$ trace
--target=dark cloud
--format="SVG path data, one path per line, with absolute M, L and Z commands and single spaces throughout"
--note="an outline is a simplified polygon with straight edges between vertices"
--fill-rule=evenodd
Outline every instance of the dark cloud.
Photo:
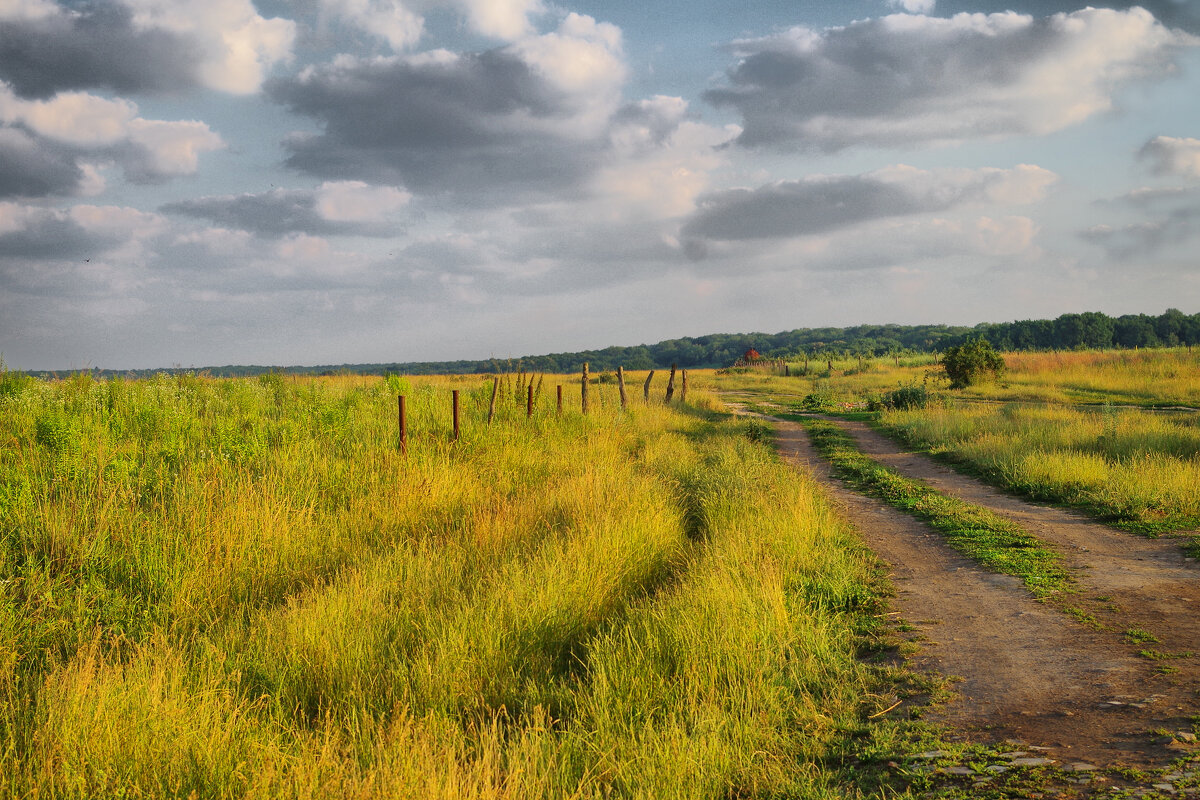
M 68 149 L 37 140 L 18 129 L 0 127 L 0 198 L 20 197 L 37 198 L 55 195 L 70 195 L 76 193 L 84 177 L 83 171 L 76 162 L 75 155 Z
M 1081 233 L 1081 238 L 1104 248 L 1114 260 L 1143 259 L 1164 250 L 1186 244 L 1200 237 L 1200 190 L 1180 187 L 1141 189 L 1104 203 L 1105 206 L 1134 208 L 1153 218 L 1144 221 L 1116 226 L 1108 225 L 1097 225 Z
M 556 127 L 568 124 L 579 111 L 578 100 L 555 87 L 516 54 L 503 49 L 455 57 L 452 61 L 385 60 L 341 62 L 309 70 L 297 77 L 268 83 L 269 96 L 294 111 L 322 122 L 322 134 L 294 137 L 285 143 L 290 152 L 287 165 L 312 175 L 331 178 L 353 178 L 403 184 L 415 190 L 456 193 L 468 200 L 490 192 L 539 191 L 573 184 L 600 164 L 600 143 L 595 139 L 558 133 Z
M 205 219 L 224 227 L 244 230 L 274 237 L 300 232 L 315 235 L 351 235 L 390 236 L 399 233 L 395 225 L 386 225 L 376 222 L 358 222 L 329 220 L 319 212 L 317 194 L 309 190 L 286 190 L 278 189 L 267 193 L 203 198 L 169 204 L 162 207 L 161 211 Z
M 158 29 L 140 29 L 134 26 L 131 10 L 112 0 L 96 0 L 92 2 L 73 3 L 70 12 L 29 20 L 5 20 L 0 26 L 0 78 L 12 85 L 18 95 L 28 98 L 47 98 L 60 91 L 105 88 L 120 92 L 161 92 L 194 86 L 202 54 L 197 44 L 189 39 Z
M 49 213 L 29 222 L 23 229 L 9 233 L 0 234 L 0 259 L 79 259 L 88 258 L 108 250 L 118 242 L 116 238 L 87 230 L 69 217 Z
M 735 43 L 739 61 L 728 73 L 726 85 L 704 93 L 709 103 L 741 112 L 744 130 L 737 143 L 744 146 L 835 151 L 854 145 L 892 146 L 1054 131 L 1110 108 L 1115 87 L 1135 78 L 1167 73 L 1178 48 L 1191 42 L 1162 28 L 1146 12 L 1119 13 L 1086 9 L 1067 17 L 1028 18 L 1013 14 L 963 15 L 951 19 L 905 15 L 863 20 L 821 32 L 799 28 L 775 36 Z
M 698 209 L 681 229 L 685 240 L 747 240 L 796 237 L 833 231 L 871 220 L 948 210 L 964 204 L 993 201 L 1022 203 L 1039 199 L 1044 189 L 1056 179 L 1052 173 L 1030 165 L 1011 169 L 923 171 L 908 167 L 895 167 L 863 175 L 823 177 L 797 181 L 783 181 L 752 189 L 737 189 L 714 193 L 702 198 Z

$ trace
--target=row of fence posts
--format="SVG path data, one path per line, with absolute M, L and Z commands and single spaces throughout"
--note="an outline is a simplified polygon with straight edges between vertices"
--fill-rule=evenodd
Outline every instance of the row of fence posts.
M 398 400 L 399 449 L 406 454 L 408 448 L 406 395 L 400 394 Z M 586 416 L 589 412 L 589 388 L 590 384 L 589 365 L 585 362 L 582 369 L 581 384 L 581 410 Z M 452 392 L 452 410 L 453 440 L 457 442 L 460 437 L 460 392 L 455 388 Z M 498 375 L 494 379 L 489 404 L 487 423 L 490 427 L 495 415 L 500 383 Z M 629 404 L 622 366 L 616 370 L 621 409 L 625 410 Z M 665 394 L 665 402 L 672 403 L 675 393 L 677 366 L 672 364 Z M 531 379 L 526 388 L 526 418 L 532 418 L 534 411 L 534 386 Z M 687 370 L 680 370 L 679 402 L 686 402 L 688 383 Z M 649 405 L 651 383 L 656 371 L 651 369 L 643 385 L 644 400 Z M 556 387 L 556 416 L 563 414 L 563 386 L 559 383 Z

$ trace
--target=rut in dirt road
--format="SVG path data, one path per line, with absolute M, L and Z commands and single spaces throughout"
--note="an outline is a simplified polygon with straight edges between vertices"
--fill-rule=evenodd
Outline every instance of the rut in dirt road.
M 941 536 L 913 517 L 850 490 L 831 475 L 831 466 L 814 451 L 801 425 L 775 419 L 780 454 L 823 482 L 868 544 L 891 568 L 897 595 L 892 604 L 923 637 L 912 665 L 962 679 L 953 686 L 957 698 L 936 710 L 934 717 L 980 741 L 1000 741 L 1010 738 L 1046 748 L 1061 762 L 1089 761 L 1100 764 L 1163 765 L 1180 753 L 1156 742 L 1152 730 L 1190 731 L 1190 715 L 1200 712 L 1194 691 L 1193 659 L 1179 659 L 1180 673 L 1161 675 L 1161 663 L 1137 655 L 1137 649 L 1117 630 L 1093 630 L 1052 606 L 1035 600 L 1017 579 L 985 571 L 949 547 Z M 1125 564 L 1111 548 L 1098 550 L 1115 563 L 1088 569 L 1087 549 L 1066 557 L 1089 596 L 1097 593 L 1089 582 L 1093 575 L 1113 573 L 1104 590 L 1109 605 L 1140 602 L 1138 580 L 1163 577 L 1157 588 L 1194 592 L 1187 580 L 1198 575 L 1165 548 L 1128 556 L 1136 565 Z M 907 475 L 905 464 L 921 462 L 922 469 L 946 471 L 958 481 L 974 482 L 911 453 L 864 428 L 850 431 L 870 440 L 873 456 L 883 461 L 890 451 L 899 463 L 888 464 Z M 1159 612 L 1149 609 L 1130 616 L 1127 628 L 1155 629 L 1148 621 Z M 1178 607 L 1181 601 L 1158 598 L 1151 608 Z M 1031 526 L 1029 531 L 1061 546 L 1060 541 Z M 962 499 L 991 507 L 974 495 Z
M 1200 569 L 1171 538 L 1151 539 L 1102 525 L 1070 511 L 1031 503 L 1007 494 L 914 452 L 859 422 L 837 421 L 853 438 L 864 453 L 905 476 L 918 479 L 946 494 L 987 508 L 1015 522 L 1031 534 L 1053 546 L 1090 595 L 1111 598 L 1102 602 L 1099 611 L 1114 607 L 1112 622 L 1149 631 L 1161 640 L 1153 648 L 1162 653 L 1200 652 Z M 1199 657 L 1172 661 L 1200 661 Z

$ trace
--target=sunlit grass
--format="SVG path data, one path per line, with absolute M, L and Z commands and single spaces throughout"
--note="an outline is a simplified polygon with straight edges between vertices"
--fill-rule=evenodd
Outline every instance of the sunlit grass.
M 480 377 L 386 381 L 359 377 L 217 380 L 193 376 L 102 382 L 87 378 L 23 382 L 0 399 L 0 795 L 17 797 L 601 797 L 852 796 L 881 777 L 837 767 L 853 736 L 866 736 L 879 748 L 903 748 L 903 727 L 862 723 L 889 685 L 855 656 L 880 604 L 876 562 L 821 500 L 811 482 L 787 468 L 740 423 L 722 418 L 700 381 L 689 387 L 688 406 L 664 407 L 665 374 L 656 376 L 651 404 L 642 401 L 641 374 L 629 376 L 629 409 L 621 411 L 615 384 L 591 386 L 592 414 L 580 414 L 578 378 L 545 376 L 530 420 L 521 379 L 505 378 L 492 426 L 486 424 L 492 383 Z M 407 393 L 410 428 L 407 456 L 398 450 L 396 395 Z M 462 392 L 462 439 L 451 439 L 449 389 Z M 554 410 L 554 386 L 564 387 L 565 412 Z
M 1050 406 L 954 406 L 931 407 L 920 411 L 884 412 L 880 422 L 919 446 L 961 460 L 994 481 L 1034 497 L 1083 506 L 1103 516 L 1149 532 L 1200 526 L 1200 420 L 1193 414 L 1178 415 L 1113 408 L 1094 411 Z

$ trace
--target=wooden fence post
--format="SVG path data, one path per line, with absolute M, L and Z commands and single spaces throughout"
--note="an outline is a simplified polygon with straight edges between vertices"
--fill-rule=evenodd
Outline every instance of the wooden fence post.
M 665 395 L 666 402 L 671 403 L 675 389 L 675 377 L 677 368 L 677 364 L 672 364 L 670 375 Z
M 487 424 L 490 426 L 494 417 L 496 406 L 498 390 L 499 390 L 500 380 L 499 376 L 495 376 L 489 406 Z
M 459 393 L 459 390 L 456 389 L 452 391 L 452 406 L 453 428 L 453 435 L 454 441 L 458 442 L 460 435 Z
M 652 379 L 655 373 L 655 370 L 651 369 L 644 383 L 643 389 L 645 402 L 648 404 L 650 399 L 650 387 Z
M 534 387 L 531 380 L 527 388 L 527 419 L 533 417 L 534 397 Z
M 589 414 L 589 366 L 586 361 L 583 365 L 581 384 L 581 400 L 582 414 Z
M 622 366 L 617 366 L 617 376 L 620 398 L 620 402 L 622 410 L 627 409 L 627 397 Z
M 681 373 L 681 382 L 680 403 L 686 403 L 686 399 L 688 384 L 687 372 L 685 368 Z
M 563 409 L 563 400 L 562 385 L 557 383 L 556 388 L 557 403 L 556 412 L 556 416 L 561 416 Z
M 406 397 L 402 393 L 398 398 L 399 446 L 401 453 L 407 455 L 407 428 Z

